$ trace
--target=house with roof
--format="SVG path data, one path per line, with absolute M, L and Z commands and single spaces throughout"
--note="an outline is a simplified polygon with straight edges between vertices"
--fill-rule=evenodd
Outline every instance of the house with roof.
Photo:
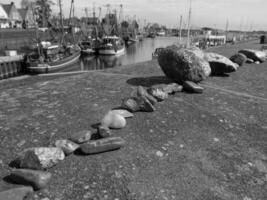
M 28 7 L 24 8 L 18 9 L 18 11 L 20 14 L 22 21 L 22 27 L 25 28 L 30 28 L 35 27 L 35 21 L 34 14 L 32 9 Z
M 8 15 L 5 10 L 0 3 L 0 28 L 8 28 L 9 26 L 9 22 Z
M 11 4 L 2 4 L 2 6 L 8 16 L 9 21 L 10 25 L 10 27 L 14 27 L 14 28 L 18 27 L 22 27 L 21 26 L 22 19 L 19 12 L 14 3 L 14 2 L 9 3 Z

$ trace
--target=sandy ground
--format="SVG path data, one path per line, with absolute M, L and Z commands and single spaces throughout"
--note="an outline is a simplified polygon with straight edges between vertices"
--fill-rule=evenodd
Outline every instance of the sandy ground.
M 36 193 L 40 197 L 59 200 L 97 199 L 124 200 L 129 199 L 146 200 L 267 200 L 267 62 L 259 65 L 253 64 L 246 64 L 228 77 L 211 77 L 201 84 L 205 89 L 203 94 L 196 94 L 178 93 L 170 97 L 165 101 L 156 105 L 156 111 L 152 113 L 136 113 L 134 118 L 128 119 L 126 128 L 113 132 L 127 141 L 127 145 L 119 150 L 96 155 L 84 156 L 77 153 L 68 157 L 62 162 L 48 170 L 53 174 L 53 178 L 49 186 L 43 191 Z M 92 125 L 96 124 L 109 109 L 119 106 L 122 98 L 128 97 L 139 84 L 148 87 L 155 84 L 170 82 L 164 76 L 155 60 L 154 61 L 105 70 L 65 76 L 37 76 L 1 81 L 0 86 L 0 175 L 3 179 L 9 172 L 8 163 L 14 159 L 19 152 L 28 147 L 48 146 L 53 144 L 56 139 L 67 138 L 74 132 L 86 129 L 93 129 Z M 229 56 L 245 47 L 259 48 L 259 44 L 251 43 L 215 48 L 211 50 Z M 7 186 L 2 180 L 0 184 L 0 190 Z

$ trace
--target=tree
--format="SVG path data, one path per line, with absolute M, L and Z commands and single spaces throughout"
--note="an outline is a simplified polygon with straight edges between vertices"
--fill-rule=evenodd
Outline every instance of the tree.
M 31 6 L 34 2 L 34 0 L 21 0 L 21 8 L 24 8 L 31 7 Z
M 47 27 L 47 23 L 50 18 L 52 13 L 51 6 L 55 5 L 53 4 L 55 3 L 51 0 L 36 0 L 35 3 L 35 13 L 37 17 L 37 21 L 40 27 Z

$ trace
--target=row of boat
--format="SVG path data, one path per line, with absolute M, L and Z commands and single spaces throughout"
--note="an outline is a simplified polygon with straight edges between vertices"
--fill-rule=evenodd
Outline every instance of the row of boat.
M 77 45 L 70 45 L 66 46 L 60 45 L 53 45 L 48 42 L 43 42 L 37 45 L 33 52 L 26 55 L 24 59 L 26 66 L 28 72 L 33 73 L 46 73 L 53 72 L 77 62 L 81 54 L 93 55 L 94 54 L 105 55 L 109 56 L 110 55 L 117 55 L 125 53 L 125 46 L 124 42 L 120 37 L 114 36 L 106 36 L 101 39 L 90 39 L 81 42 Z

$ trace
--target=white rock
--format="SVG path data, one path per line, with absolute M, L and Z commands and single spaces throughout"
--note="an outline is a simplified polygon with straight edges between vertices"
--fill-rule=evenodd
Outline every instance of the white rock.
M 116 114 L 112 112 L 108 112 L 104 117 L 101 122 L 101 124 L 110 128 L 116 129 L 120 129 L 125 127 L 126 126 L 126 122 L 125 118 L 118 114 Z

